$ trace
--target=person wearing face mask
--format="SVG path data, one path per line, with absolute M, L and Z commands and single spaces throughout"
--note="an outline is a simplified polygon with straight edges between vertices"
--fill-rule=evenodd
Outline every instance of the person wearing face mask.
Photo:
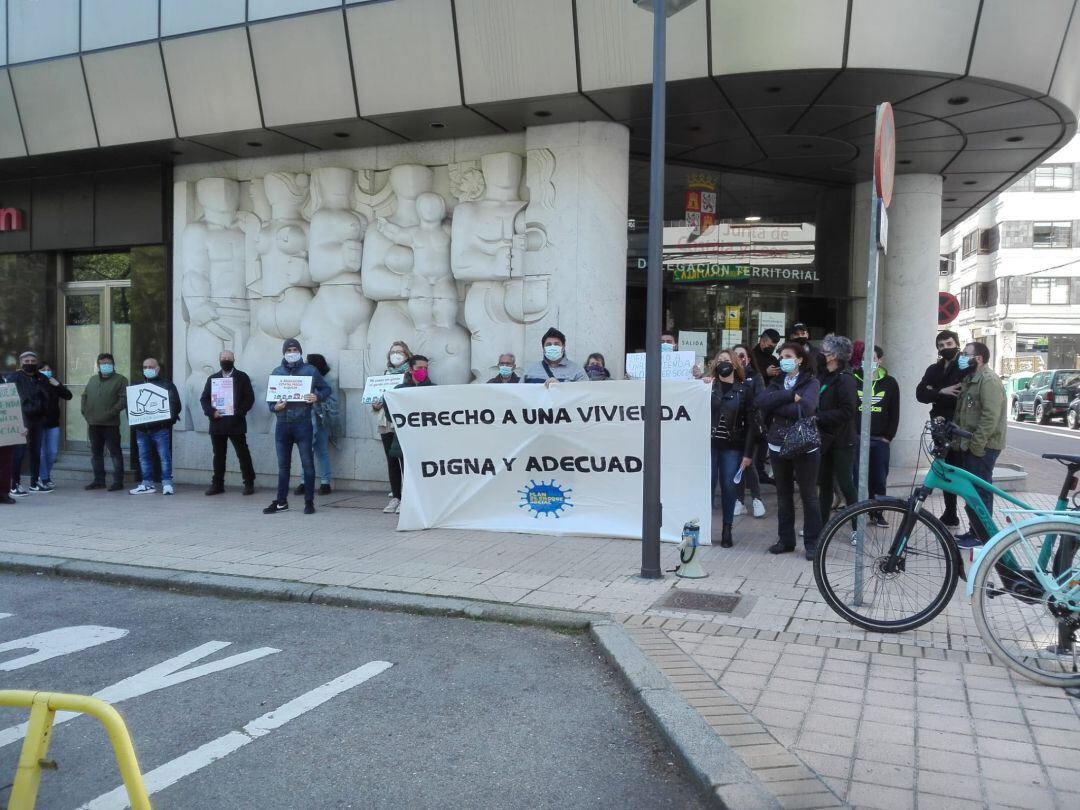
M 127 409 L 126 390 L 129 381 L 116 371 L 112 353 L 100 353 L 97 359 L 98 372 L 87 383 L 81 396 L 81 413 L 86 422 L 92 462 L 93 480 L 84 489 L 92 490 L 105 488 L 104 452 L 106 447 L 112 460 L 113 480 L 107 491 L 119 491 L 123 489 L 124 468 L 120 432 L 120 417 Z
M 765 388 L 761 378 L 754 367 L 749 347 L 739 343 L 730 350 L 735 362 L 742 367 L 750 393 L 749 397 L 751 418 L 755 426 L 753 433 L 753 444 L 750 455 L 755 462 L 745 469 L 742 477 L 736 487 L 736 497 L 734 515 L 739 516 L 746 513 L 745 501 L 747 486 L 751 495 L 751 511 L 754 518 L 764 518 L 766 511 L 761 496 L 761 482 L 758 470 L 758 455 L 764 453 L 765 447 L 761 433 L 757 428 L 758 420 L 756 408 L 753 403 L 757 395 Z M 762 455 L 760 466 L 764 466 L 764 456 Z
M 883 349 L 875 345 L 873 349 L 871 412 L 868 482 L 868 497 L 873 498 L 886 495 L 891 453 L 891 444 L 898 430 L 900 413 L 900 391 L 898 383 L 885 369 Z M 861 415 L 865 406 L 864 389 L 864 370 L 859 370 L 855 375 L 859 399 L 859 416 L 856 422 L 857 431 L 861 434 Z M 876 526 L 884 528 L 888 525 L 880 511 L 870 517 Z M 858 480 L 858 460 L 856 459 L 854 481 Z
M 778 541 L 767 550 L 772 554 L 793 552 L 796 546 L 794 500 L 794 489 L 798 485 L 803 511 L 803 530 L 805 555 L 808 560 L 813 558 L 822 525 L 817 483 L 820 451 L 814 450 L 787 459 L 780 456 L 785 433 L 798 420 L 816 415 L 820 391 L 820 381 L 807 369 L 808 361 L 804 348 L 799 343 L 787 342 L 780 348 L 780 366 L 781 372 L 757 398 L 755 403 L 765 426 L 778 500 Z
M 961 384 L 954 423 L 972 434 L 970 438 L 957 440 L 956 445 L 962 453 L 962 469 L 992 484 L 994 467 L 1001 450 L 1005 449 L 1007 424 L 1007 398 L 1003 383 L 990 366 L 990 349 L 980 341 L 967 344 L 957 359 L 958 366 L 965 375 Z M 979 536 L 970 529 L 957 537 L 957 545 L 964 549 L 983 545 L 988 538 Z M 985 490 L 980 490 L 980 495 L 989 513 L 993 513 L 993 495 Z M 968 513 L 970 526 L 982 525 Z
M 958 334 L 946 329 L 938 334 L 935 341 L 939 359 L 927 368 L 915 391 L 916 398 L 919 402 L 930 405 L 930 419 L 941 417 L 950 422 L 954 421 L 959 393 L 965 374 L 957 362 L 960 351 Z M 960 524 L 957 508 L 957 496 L 952 493 L 944 493 L 945 510 L 941 517 L 942 524 L 950 528 L 958 528 Z M 963 466 L 963 455 L 959 448 L 950 448 L 946 462 L 954 466 Z
M 818 480 L 821 521 L 828 522 L 834 502 L 834 486 L 838 486 L 847 505 L 855 504 L 857 495 L 853 482 L 856 448 L 856 429 L 859 394 L 856 381 L 848 366 L 853 349 L 852 342 L 844 336 L 830 335 L 823 340 L 821 350 L 824 366 L 819 377 L 820 384 L 818 414 L 818 422 L 821 438 L 820 463 Z
M 152 422 L 140 424 L 134 427 L 142 479 L 141 483 L 130 491 L 131 495 L 152 494 L 156 492 L 153 479 L 154 470 L 153 453 L 157 454 L 160 465 L 163 495 L 173 495 L 171 448 L 172 444 L 172 428 L 180 418 L 181 404 L 178 392 L 174 384 L 161 376 L 161 366 L 157 359 L 150 357 L 143 361 L 142 370 L 145 383 L 159 388 L 168 400 L 170 414 L 167 418 Z
M 565 350 L 566 342 L 565 335 L 554 327 L 550 327 L 541 339 L 544 359 L 529 364 L 521 381 L 525 383 L 544 384 L 548 386 L 556 383 L 585 381 L 589 379 L 584 370 L 577 364 L 567 358 Z
M 288 500 L 292 450 L 295 445 L 300 455 L 304 483 L 305 515 L 314 514 L 314 486 L 315 470 L 313 447 L 312 409 L 316 403 L 325 402 L 333 393 L 316 367 L 304 362 L 301 343 L 293 337 L 283 342 L 283 363 L 269 373 L 273 376 L 312 376 L 311 392 L 300 401 L 280 402 L 268 402 L 268 408 L 276 415 L 275 438 L 278 466 L 278 486 L 275 500 L 263 510 L 263 514 L 275 514 L 289 510 Z
M 205 491 L 205 495 L 210 496 L 224 493 L 227 447 L 231 442 L 240 467 L 244 496 L 254 494 L 256 477 L 249 448 L 246 439 L 247 426 L 246 416 L 255 405 L 255 394 L 249 375 L 235 367 L 235 354 L 229 350 L 223 350 L 219 356 L 220 370 L 207 378 L 200 400 L 201 407 L 208 419 L 213 456 L 213 475 L 210 487 Z M 213 379 L 231 379 L 233 387 L 233 413 L 228 416 L 212 407 L 212 383 Z
M 810 332 L 808 326 L 804 323 L 799 322 L 792 327 L 790 341 L 796 343 L 802 346 L 807 358 L 811 362 L 804 368 L 813 374 L 818 374 L 824 364 L 824 361 L 820 354 L 819 350 L 810 343 Z
M 504 353 L 498 357 L 498 373 L 486 382 L 492 384 L 519 383 L 520 379 L 515 372 L 516 359 L 514 355 L 510 353 Z
M 388 476 L 391 487 L 390 499 L 383 512 L 388 514 L 399 512 L 402 492 L 402 482 L 403 470 L 401 457 L 391 454 L 395 436 L 393 423 L 390 419 L 381 398 L 372 404 L 372 410 L 378 414 L 378 430 L 387 462 Z M 402 341 L 395 341 L 390 347 L 387 354 L 387 362 L 384 374 L 406 374 L 409 370 L 409 361 L 412 355 L 407 344 Z M 500 360 L 500 365 L 503 358 L 512 356 L 504 355 Z
M 721 547 L 728 548 L 733 546 L 732 527 L 735 510 L 737 486 L 734 479 L 738 471 L 752 466 L 752 450 L 755 439 L 755 425 L 752 413 L 752 386 L 747 384 L 742 366 L 735 363 L 731 352 L 721 351 L 710 366 L 710 375 L 704 379 L 712 382 L 711 424 L 712 494 L 720 484 L 723 525 Z
M 327 401 L 316 403 L 312 410 L 313 424 L 313 448 L 316 464 L 316 470 L 320 480 L 318 495 L 332 495 L 332 469 L 329 448 L 330 441 L 337 435 L 340 411 L 338 400 L 335 393 L 331 393 Z M 308 362 L 318 370 L 333 392 L 335 383 L 330 376 L 330 367 L 323 354 L 308 353 Z M 295 489 L 295 494 L 304 495 L 303 482 Z
M 587 358 L 585 367 L 585 371 L 590 381 L 605 381 L 611 378 L 610 372 L 606 367 L 606 362 L 604 356 L 599 353 L 592 353 Z
M 51 490 L 40 485 L 40 460 L 41 444 L 48 404 L 47 380 L 38 373 L 38 357 L 34 351 L 25 351 L 19 357 L 20 369 L 7 375 L 3 381 L 15 385 L 20 398 L 23 421 L 26 432 L 26 444 L 16 445 L 12 458 L 12 471 L 10 477 L 10 497 L 25 497 L 29 492 L 21 486 L 21 473 L 24 460 L 29 456 L 30 480 L 30 493 L 46 493 Z
M 661 352 L 664 353 L 678 351 L 679 349 L 675 332 L 666 330 L 661 333 Z M 704 375 L 703 371 L 696 363 L 691 370 L 691 374 L 694 379 L 702 379 Z
M 73 397 L 72 392 L 57 379 L 50 364 L 42 361 L 38 372 L 47 380 L 46 392 L 48 396 L 48 403 L 43 428 L 41 444 L 39 476 L 39 486 L 50 492 L 54 487 L 51 477 L 51 471 L 58 455 L 61 429 L 60 425 L 61 413 L 60 400 L 70 401 Z

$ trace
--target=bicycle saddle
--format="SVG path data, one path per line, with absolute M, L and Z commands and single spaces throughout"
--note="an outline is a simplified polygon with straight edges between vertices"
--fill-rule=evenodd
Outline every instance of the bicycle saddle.
M 1063 463 L 1080 466 L 1080 455 L 1060 454 L 1042 454 L 1042 458 L 1050 460 L 1056 460 Z

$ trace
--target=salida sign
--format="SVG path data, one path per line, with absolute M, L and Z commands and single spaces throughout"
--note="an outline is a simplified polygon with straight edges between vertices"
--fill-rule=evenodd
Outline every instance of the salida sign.
M 0 232 L 13 231 L 18 231 L 24 229 L 24 219 L 22 211 L 18 209 L 10 207 L 0 207 Z

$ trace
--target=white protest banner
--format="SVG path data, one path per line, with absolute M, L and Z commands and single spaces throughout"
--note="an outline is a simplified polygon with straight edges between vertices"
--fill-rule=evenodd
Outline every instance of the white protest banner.
M 667 380 L 692 380 L 692 371 L 697 359 L 693 351 L 674 351 L 672 352 L 661 352 L 661 378 Z M 644 379 L 646 367 L 646 353 L 633 353 L 626 356 L 626 374 L 633 379 Z
M 395 388 L 404 382 L 404 374 L 387 374 L 367 377 L 361 402 L 364 404 L 371 404 L 382 398 L 384 393 Z
M 234 386 L 232 377 L 211 378 L 211 407 L 224 416 L 235 416 Z
M 0 447 L 25 444 L 24 425 L 21 403 L 21 398 L 14 383 L 0 384 Z
M 161 421 L 171 420 L 171 414 L 168 391 L 156 385 L 148 384 L 129 385 L 126 390 L 128 418 L 129 425 L 133 427 L 138 425 Z
M 305 396 L 311 393 L 312 382 L 313 378 L 309 376 L 293 376 L 271 375 L 268 380 L 266 402 L 277 402 L 282 401 L 286 402 L 303 400 Z
M 399 389 L 385 393 L 404 455 L 404 488 L 398 529 L 411 530 L 439 527 L 547 534 L 640 538 L 642 525 L 644 382 L 614 381 L 602 385 L 565 383 L 548 388 L 540 385 L 465 385 Z M 662 455 L 663 541 L 679 541 L 684 522 L 698 518 L 704 543 L 711 537 L 710 461 L 710 387 L 697 381 L 666 381 L 662 388 Z
M 786 336 L 786 319 L 784 311 L 778 312 L 760 311 L 758 314 L 758 325 L 757 338 L 767 329 L 774 329 L 780 334 L 782 341 Z

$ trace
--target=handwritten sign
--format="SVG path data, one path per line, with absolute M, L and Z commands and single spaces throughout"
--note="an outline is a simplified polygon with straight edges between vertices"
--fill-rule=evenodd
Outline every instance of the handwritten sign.
M 692 371 L 696 361 L 696 356 L 694 351 L 661 352 L 661 378 L 687 380 L 692 379 Z M 646 367 L 646 353 L 631 353 L 626 355 L 626 373 L 632 379 L 644 379 Z
M 127 386 L 127 398 L 128 420 L 132 427 L 143 424 L 171 420 L 171 414 L 168 390 L 153 384 L 139 384 Z
M 234 392 L 233 377 L 211 378 L 211 407 L 223 416 L 235 416 Z
M 268 382 L 266 401 L 271 402 L 279 402 L 302 401 L 311 391 L 313 378 L 309 376 L 294 376 L 270 375 Z
M 780 335 L 782 339 L 786 336 L 786 317 L 784 312 L 780 312 L 760 311 L 758 315 L 758 333 L 759 337 L 766 329 L 775 329 Z
M 404 382 L 404 374 L 386 374 L 367 377 L 362 398 L 362 404 L 371 404 L 382 399 L 384 393 L 395 388 Z
M 24 425 L 20 396 L 14 383 L 0 384 L 0 446 L 8 446 L 25 444 Z

